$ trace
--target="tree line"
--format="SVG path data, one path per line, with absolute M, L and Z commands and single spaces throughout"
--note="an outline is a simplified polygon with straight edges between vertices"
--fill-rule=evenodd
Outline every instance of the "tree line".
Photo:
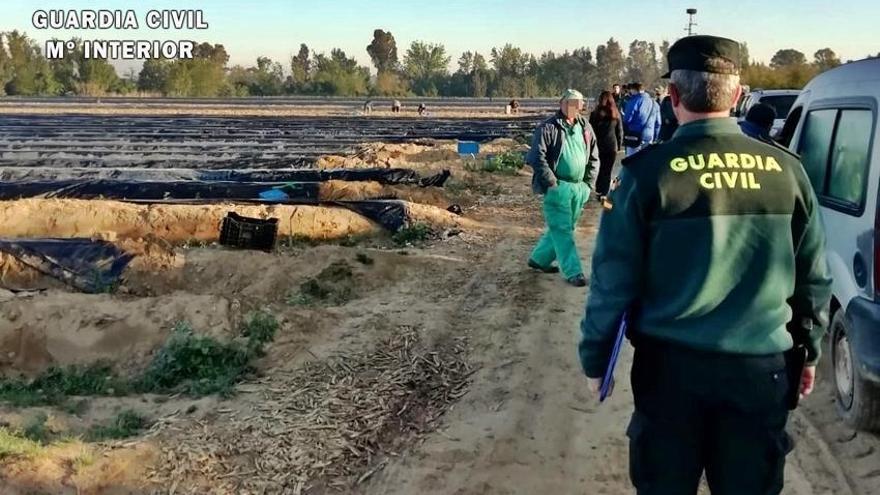
M 260 56 L 254 66 L 229 65 L 229 56 L 223 44 L 202 43 L 195 47 L 192 60 L 146 60 L 140 72 L 132 70 L 122 78 L 106 60 L 85 59 L 80 48 L 68 51 L 63 60 L 47 60 L 35 41 L 19 31 L 0 32 L 0 95 L 71 95 L 142 94 L 189 97 L 274 96 L 282 95 L 381 96 L 535 97 L 559 95 L 565 88 L 575 88 L 592 96 L 616 83 L 639 81 L 649 89 L 662 87 L 661 76 L 665 70 L 669 42 L 656 43 L 636 39 L 625 46 L 613 38 L 595 48 L 583 47 L 560 53 L 548 51 L 536 56 L 512 44 L 494 48 L 485 54 L 470 50 L 461 54 L 452 73 L 449 69 L 452 58 L 443 44 L 414 41 L 399 56 L 397 42 L 391 32 L 376 29 L 366 50 L 376 71 L 375 75 L 338 47 L 327 53 L 314 52 L 305 43 L 285 64 Z M 817 73 L 841 64 L 839 57 L 829 47 L 815 52 L 811 61 L 804 53 L 793 49 L 778 50 L 768 65 L 750 60 L 747 44 L 742 44 L 743 83 L 755 88 L 800 88 Z

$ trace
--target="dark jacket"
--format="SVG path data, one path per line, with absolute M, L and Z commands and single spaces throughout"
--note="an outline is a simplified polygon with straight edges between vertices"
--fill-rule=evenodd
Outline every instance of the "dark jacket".
M 616 119 L 601 115 L 598 110 L 594 110 L 590 115 L 589 121 L 595 133 L 600 152 L 615 152 L 622 147 L 623 131 L 622 122 L 620 118 Z
M 732 118 L 700 120 L 680 126 L 669 142 L 649 147 L 625 159 L 616 186 L 612 188 L 602 217 L 592 262 L 591 284 L 579 349 L 583 369 L 589 377 L 601 377 L 608 362 L 621 316 L 628 311 L 634 337 L 643 336 L 700 351 L 739 355 L 767 355 L 785 352 L 794 344 L 786 323 L 794 324 L 793 334 L 808 334 L 808 359 L 811 364 L 818 360 L 831 296 L 831 281 L 825 257 L 825 236 L 819 213 L 819 205 L 804 168 L 797 157 L 786 150 L 744 136 Z
M 673 109 L 671 98 L 667 95 L 663 100 L 660 106 L 661 127 L 660 131 L 659 140 L 664 142 L 670 140 L 678 126 L 678 121 Z
M 564 142 L 565 133 L 563 129 L 565 118 L 559 110 L 555 115 L 540 124 L 535 130 L 531 146 L 526 161 L 533 169 L 532 189 L 536 194 L 544 194 L 547 189 L 556 185 L 557 179 L 555 172 Z M 586 145 L 587 155 L 587 162 L 583 181 L 589 185 L 590 189 L 594 189 L 595 176 L 592 172 L 599 167 L 599 155 L 597 141 L 593 130 L 589 123 L 580 115 L 577 120 L 584 130 L 583 137 Z

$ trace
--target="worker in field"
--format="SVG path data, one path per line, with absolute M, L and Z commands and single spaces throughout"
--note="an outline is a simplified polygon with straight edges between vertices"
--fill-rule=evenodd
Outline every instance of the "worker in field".
M 770 135 L 776 116 L 776 111 L 772 106 L 762 103 L 758 103 L 750 108 L 744 120 L 739 123 L 741 129 L 743 133 L 752 138 L 767 141 L 772 140 Z
M 642 83 L 632 83 L 630 87 L 630 98 L 626 101 L 623 112 L 624 141 L 627 157 L 659 138 L 660 126 L 660 106 L 644 89 Z
M 527 264 L 532 268 L 547 273 L 561 272 L 569 284 L 580 288 L 587 285 L 574 238 L 574 231 L 591 191 L 594 172 L 599 167 L 599 155 L 597 143 L 592 127 L 581 115 L 584 107 L 584 98 L 580 92 L 570 89 L 565 91 L 560 100 L 560 111 L 536 128 L 527 160 L 533 169 L 533 191 L 544 195 L 543 208 L 546 230 L 531 254 Z
M 422 116 L 426 115 L 427 111 L 427 105 L 426 107 L 425 103 L 420 103 L 418 107 L 418 113 L 421 117 Z
M 648 147 L 625 159 L 605 203 L 592 264 L 591 286 L 581 329 L 579 358 L 593 390 L 598 389 L 608 364 L 620 321 L 627 314 L 628 336 L 635 348 L 631 379 L 635 408 L 627 433 L 630 439 L 630 475 L 639 495 L 695 495 L 704 472 L 712 494 L 773 495 L 782 492 L 785 457 L 793 446 L 785 430 L 790 407 L 812 391 L 822 338 L 827 322 L 831 282 L 824 255 L 825 240 L 817 199 L 799 159 L 784 149 L 746 137 L 728 114 L 740 94 L 739 43 L 714 36 L 691 36 L 679 40 L 669 49 L 670 97 L 680 125 L 669 142 Z
M 509 113 L 516 114 L 520 113 L 519 112 L 520 104 L 518 100 L 517 99 L 513 99 L 509 102 L 508 107 L 510 111 Z
M 400 113 L 402 108 L 402 104 L 399 100 L 395 99 L 392 103 L 392 113 Z

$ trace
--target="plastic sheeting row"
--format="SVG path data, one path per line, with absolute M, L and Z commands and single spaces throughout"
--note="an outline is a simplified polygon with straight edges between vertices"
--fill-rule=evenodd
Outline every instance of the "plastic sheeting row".
M 73 180 L 24 181 L 0 183 L 0 200 L 11 200 L 27 198 L 64 199 L 101 199 L 148 202 L 235 201 L 258 201 L 262 199 L 274 202 L 294 204 L 318 204 L 320 183 L 314 182 L 292 183 L 213 182 L 195 181 L 130 181 L 110 179 L 90 180 Z M 270 196 L 270 192 L 277 193 Z
M 114 286 L 133 257 L 107 241 L 74 238 L 70 239 L 0 239 L 0 252 L 8 254 L 27 266 L 45 275 L 57 279 L 78 290 L 89 293 L 106 292 Z M 14 291 L 16 287 L 7 287 Z
M 372 181 L 388 185 L 412 185 L 442 187 L 451 175 L 448 170 L 424 178 L 414 170 L 399 168 L 340 169 L 270 169 L 236 170 L 213 170 L 180 168 L 174 169 L 130 168 L 43 168 L 9 167 L 0 169 L 0 182 L 95 180 L 114 180 L 134 182 L 141 181 L 192 181 L 215 182 L 265 182 L 276 183 L 299 182 L 323 182 L 332 180 L 347 181 Z

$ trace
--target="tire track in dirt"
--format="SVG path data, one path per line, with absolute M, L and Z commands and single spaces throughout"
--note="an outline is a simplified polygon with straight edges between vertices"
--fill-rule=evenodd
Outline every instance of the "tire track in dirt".
M 830 467 L 835 476 L 836 484 L 816 493 L 852 494 L 857 495 L 872 495 L 880 493 L 880 436 L 867 432 L 858 432 L 847 426 L 838 416 L 834 399 L 833 380 L 833 371 L 830 364 L 830 352 L 826 349 L 818 373 L 818 384 L 816 390 L 801 406 L 795 414 L 792 423 L 799 443 L 793 457 L 799 461 L 803 459 L 802 451 L 820 451 L 821 456 Z

